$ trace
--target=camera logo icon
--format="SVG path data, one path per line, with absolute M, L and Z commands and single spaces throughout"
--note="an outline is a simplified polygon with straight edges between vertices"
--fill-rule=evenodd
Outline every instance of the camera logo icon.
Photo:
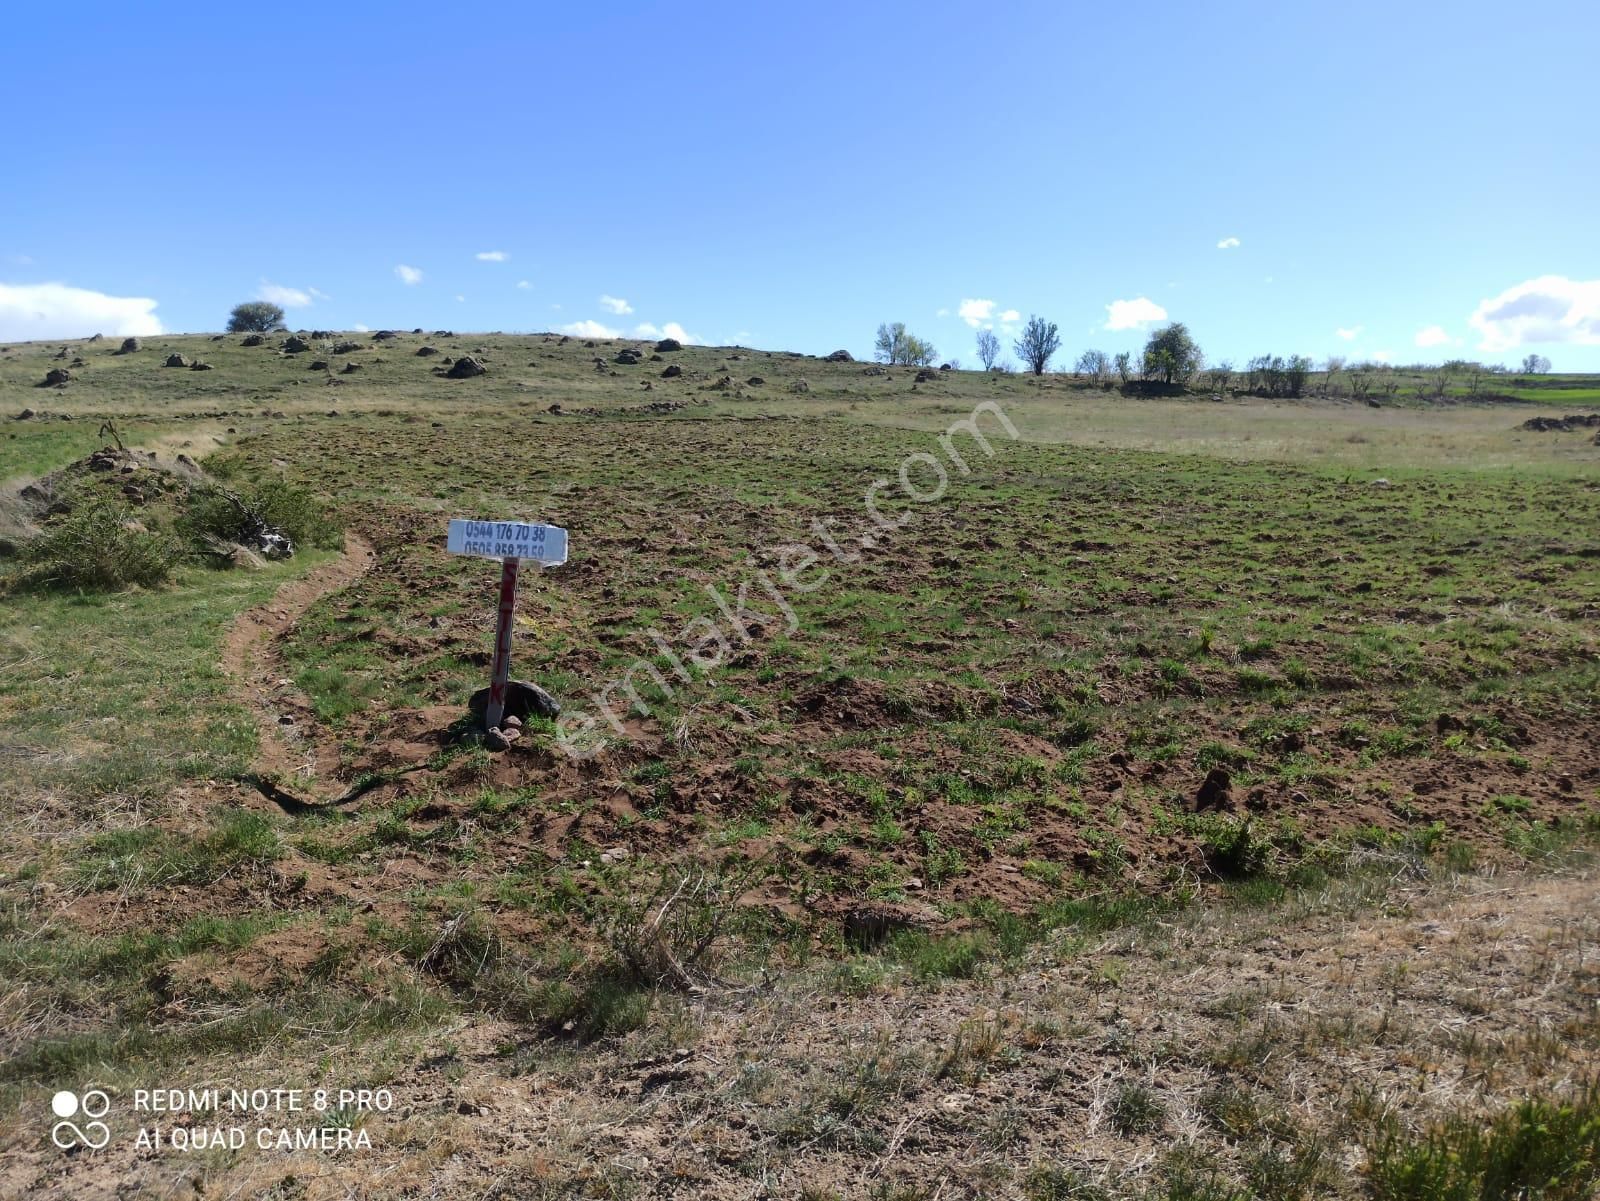
M 51 1137 L 56 1146 L 63 1149 L 71 1149 L 81 1144 L 95 1150 L 104 1148 L 110 1140 L 110 1130 L 106 1123 L 98 1120 L 106 1115 L 110 1107 L 109 1096 L 103 1091 L 95 1089 L 84 1092 L 81 1096 L 64 1089 L 54 1094 L 51 1103 L 52 1112 L 60 1120 L 52 1127 Z M 73 1119 L 79 1115 L 88 1120 L 80 1127 Z

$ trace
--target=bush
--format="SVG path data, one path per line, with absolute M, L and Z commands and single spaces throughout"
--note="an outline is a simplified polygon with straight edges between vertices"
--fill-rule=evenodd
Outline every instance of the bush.
M 309 546 L 321 549 L 339 549 L 342 545 L 342 526 L 310 492 L 273 479 L 251 490 L 236 492 L 209 485 L 193 489 L 180 528 L 184 535 L 195 542 L 241 543 L 249 540 L 258 522 L 287 536 L 297 547 Z
M 1600 1090 L 1592 1085 L 1573 1098 L 1561 1101 L 1527 1098 L 1495 1117 L 1486 1127 L 1468 1118 L 1453 1118 L 1416 1139 L 1391 1125 L 1370 1149 L 1368 1171 L 1373 1194 L 1382 1201 L 1508 1201 L 1537 1197 L 1552 1201 L 1581 1201 L 1594 1196 L 1595 1183 L 1600 1180 Z
M 23 556 L 30 565 L 26 581 L 37 587 L 71 590 L 118 590 L 133 586 L 155 587 L 167 581 L 182 557 L 182 547 L 172 538 L 146 530 L 125 506 L 106 501 L 80 509 L 27 545 Z

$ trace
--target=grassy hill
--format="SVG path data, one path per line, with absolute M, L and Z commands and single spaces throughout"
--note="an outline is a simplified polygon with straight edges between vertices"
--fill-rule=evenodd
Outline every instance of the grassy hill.
M 1435 1146 L 1502 1165 L 1532 1143 L 1550 1171 L 1594 1181 L 1593 877 L 1582 859 L 1600 820 L 1600 449 L 1591 432 L 1525 432 L 1531 405 L 1129 397 L 1068 379 L 876 367 L 775 352 L 519 335 L 316 336 L 304 352 L 202 336 L 20 347 L 0 352 L 0 476 L 41 529 L 71 518 L 77 491 L 26 503 L 20 486 L 120 438 L 155 455 L 128 470 L 218 483 L 314 496 L 350 537 L 250 571 L 188 561 L 164 587 L 108 592 L 29 588 L 0 563 L 0 885 L 4 890 L 6 1193 L 118 1185 L 318 1196 L 386 1172 L 385 1194 L 513 1188 L 520 1195 L 1193 1197 L 1404 1196 L 1372 1182 L 1418 1178 Z M 337 1114 L 378 1139 L 361 1164 L 236 1153 L 138 1158 L 125 1139 L 69 1181 L 34 1120 L 41 1094 L 92 1079 L 122 1091 L 163 1082 L 393 1088 L 399 1109 Z M 500 754 L 461 737 L 468 696 L 487 676 L 496 567 L 443 553 L 444 522 L 454 516 L 557 521 L 572 533 L 568 564 L 524 579 L 512 662 L 594 733 L 575 759 L 545 719 Z M 115 520 L 160 529 L 166 509 L 129 498 Z M 443 375 L 465 355 L 487 374 Z

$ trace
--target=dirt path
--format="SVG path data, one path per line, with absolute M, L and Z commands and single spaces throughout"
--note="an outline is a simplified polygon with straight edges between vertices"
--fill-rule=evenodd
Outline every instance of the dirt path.
M 260 753 L 254 770 L 265 786 L 279 785 L 298 796 L 334 779 L 338 763 L 337 749 L 317 741 L 306 732 L 316 728 L 310 704 L 286 675 L 276 643 L 318 600 L 349 587 L 372 567 L 376 556 L 371 546 L 358 535 L 348 532 L 341 556 L 284 585 L 270 600 L 242 614 L 228 630 L 222 642 L 220 662 L 225 672 L 237 682 L 261 729 Z

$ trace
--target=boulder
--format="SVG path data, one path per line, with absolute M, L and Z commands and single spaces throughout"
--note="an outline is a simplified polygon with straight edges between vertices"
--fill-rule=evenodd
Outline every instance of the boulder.
M 618 364 L 627 365 L 637 365 L 641 360 L 641 356 L 638 351 L 631 349 L 625 349 L 618 352 L 614 359 Z
M 458 379 L 475 377 L 486 373 L 486 368 L 475 358 L 471 356 L 462 356 L 452 364 L 447 374 L 449 378 Z
M 333 348 L 332 353 L 337 354 L 346 354 L 358 351 L 362 349 L 362 345 L 356 342 L 347 340 L 337 343 Z
M 63 386 L 73 378 L 70 371 L 64 368 L 57 368 L 49 370 L 39 387 L 50 387 Z M 19 415 L 19 419 L 27 419 L 34 415 L 32 410 L 25 410 Z
M 307 351 L 311 348 L 309 342 L 298 335 L 291 335 L 283 344 L 283 349 L 286 353 L 295 354 Z
M 189 365 L 182 355 L 178 353 L 172 353 L 164 361 L 164 367 L 171 368 L 183 368 Z
M 934 370 L 923 368 L 918 371 L 915 377 L 914 383 L 924 383 L 937 379 L 937 374 Z
M 395 331 L 389 330 L 378 330 L 371 335 L 373 341 L 386 341 L 394 339 L 399 336 Z
M 430 357 L 438 354 L 439 352 L 437 348 L 431 345 L 424 345 L 415 352 L 417 357 Z
M 550 718 L 558 717 L 562 710 L 558 701 L 538 685 L 525 681 L 513 680 L 508 682 L 505 699 L 504 714 L 524 720 L 531 716 Z M 475 718 L 482 721 L 487 708 L 489 689 L 485 687 L 474 692 L 469 699 L 469 710 Z
M 119 355 L 124 355 L 138 352 L 141 348 L 140 340 L 136 337 L 129 337 L 124 339 L 119 348 L 115 353 Z
M 361 370 L 360 365 L 354 362 L 348 362 L 343 369 L 342 374 L 350 374 L 355 373 Z
M 208 371 L 213 369 L 212 365 L 203 361 L 197 360 L 190 365 L 190 369 L 194 371 Z
M 751 376 L 746 380 L 748 386 L 759 386 L 765 384 L 764 378 L 759 376 Z
M 325 360 L 315 360 L 310 365 L 310 370 L 316 371 L 320 370 L 325 371 L 329 369 L 330 364 Z
M 661 374 L 663 378 L 677 378 L 683 374 L 683 370 L 681 366 L 674 364 L 665 368 Z
M 673 352 L 682 350 L 682 345 L 680 341 L 674 338 L 664 338 L 657 342 L 655 349 L 658 352 Z
M 242 339 L 240 345 L 244 347 L 257 347 L 263 345 L 265 341 L 264 336 L 259 333 L 251 333 Z
M 848 362 L 853 362 L 853 356 L 846 350 L 840 349 L 831 353 L 826 356 L 824 361 L 837 363 Z

